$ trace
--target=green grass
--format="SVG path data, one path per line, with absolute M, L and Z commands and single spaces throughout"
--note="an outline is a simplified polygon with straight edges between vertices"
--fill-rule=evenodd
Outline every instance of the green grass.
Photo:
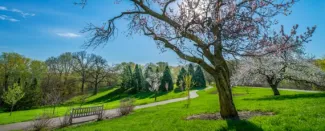
M 313 130 L 318 131 L 325 130 L 325 94 L 321 93 L 317 94 L 313 93 L 308 93 L 288 91 L 280 91 L 281 96 L 272 96 L 272 91 L 268 88 L 250 88 L 247 92 L 247 88 L 234 88 L 233 91 L 235 105 L 239 111 L 270 111 L 275 113 L 277 115 L 271 116 L 260 116 L 251 118 L 248 120 L 233 121 L 219 120 L 192 120 L 188 121 L 184 119 L 188 116 L 195 114 L 208 113 L 214 113 L 219 111 L 218 98 L 215 89 L 211 89 L 207 91 L 202 90 L 198 92 L 200 96 L 192 100 L 189 108 L 185 108 L 184 106 L 187 102 L 180 102 L 143 109 L 137 110 L 133 113 L 129 115 L 114 119 L 91 123 L 74 127 L 59 129 L 61 131 L 97 131 L 110 130 L 114 131 L 119 130 L 128 130 L 137 131 L 150 130 L 179 131 L 218 130 L 245 130 L 249 131 L 258 130 L 273 130 L 277 131 L 286 130 L 302 130 L 300 131 Z
M 134 97 L 136 101 L 135 102 L 136 105 L 139 105 L 156 102 L 154 100 L 154 94 L 149 92 L 142 92 L 134 95 L 122 94 L 117 95 L 117 88 L 113 88 L 111 89 L 102 90 L 96 95 L 91 95 L 91 91 L 90 93 L 86 95 L 88 96 L 85 103 L 83 107 L 100 105 L 104 105 L 105 110 L 106 109 L 110 109 L 117 108 L 119 105 L 120 99 L 127 97 Z M 9 116 L 9 112 L 0 112 L 0 125 L 19 122 L 27 121 L 35 119 L 35 118 L 43 113 L 43 112 L 52 113 L 53 109 L 52 107 L 42 107 L 42 108 L 20 111 L 16 111 L 12 113 L 12 116 Z M 54 117 L 61 116 L 63 116 L 67 110 L 73 107 L 79 107 L 80 105 L 80 100 L 81 96 L 77 96 L 69 100 L 62 105 L 56 108 Z M 168 93 L 160 93 L 157 99 L 157 101 L 161 101 L 176 98 L 183 97 L 187 96 L 185 92 L 176 92 L 172 91 Z

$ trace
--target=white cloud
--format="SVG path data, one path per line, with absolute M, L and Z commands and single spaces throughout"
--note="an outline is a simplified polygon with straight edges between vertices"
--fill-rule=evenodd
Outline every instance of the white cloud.
M 0 6 L 0 10 L 7 10 L 7 8 L 3 6 Z
M 35 16 L 35 14 L 31 13 L 26 13 L 18 9 L 15 9 L 15 8 L 10 11 L 14 12 L 19 13 L 24 17 L 29 16 Z
M 0 6 L 0 10 L 7 11 L 8 11 L 21 14 L 24 18 L 27 16 L 35 16 L 35 14 L 31 13 L 27 13 L 15 8 L 14 8 L 10 10 L 6 7 L 4 6 Z
M 69 38 L 73 38 L 80 37 L 80 35 L 74 33 L 68 32 L 66 33 L 55 33 L 59 36 Z
M 18 22 L 20 20 L 15 19 L 5 15 L 0 15 L 0 20 L 5 20 L 13 22 Z

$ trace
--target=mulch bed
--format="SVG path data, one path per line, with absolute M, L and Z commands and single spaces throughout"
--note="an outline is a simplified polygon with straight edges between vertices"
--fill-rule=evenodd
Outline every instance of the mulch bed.
M 268 112 L 252 111 L 242 111 L 238 112 L 238 114 L 241 120 L 249 119 L 249 118 L 257 116 L 271 116 L 276 115 L 272 112 Z M 185 119 L 188 120 L 198 120 L 196 119 L 201 120 L 222 120 L 222 118 L 220 114 L 221 113 L 212 113 L 214 114 L 210 113 L 212 114 L 199 114 L 190 116 Z

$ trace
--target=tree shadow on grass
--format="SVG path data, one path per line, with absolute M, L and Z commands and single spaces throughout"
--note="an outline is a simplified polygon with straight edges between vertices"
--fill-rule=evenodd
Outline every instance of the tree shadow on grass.
M 226 127 L 220 130 L 223 131 L 233 130 L 240 131 L 263 131 L 262 128 L 256 125 L 255 124 L 250 122 L 246 120 L 226 120 L 227 122 L 228 127 Z
M 133 94 L 126 93 L 128 92 L 121 90 L 123 89 L 118 89 L 114 90 L 114 91 L 107 94 L 103 96 L 88 102 L 87 103 L 87 104 L 103 102 L 105 103 L 114 101 L 129 97 L 135 98 L 139 100 L 140 99 L 150 98 L 154 98 L 155 96 L 156 95 L 152 92 L 141 92 L 131 95 Z M 163 95 L 165 95 L 169 92 L 158 92 L 160 93 L 156 96 L 159 97 Z
M 312 93 L 308 94 L 301 94 L 287 95 L 273 96 L 269 96 L 261 98 L 248 98 L 242 100 L 282 100 L 293 99 L 308 98 L 323 98 L 321 97 L 325 98 L 325 93 Z

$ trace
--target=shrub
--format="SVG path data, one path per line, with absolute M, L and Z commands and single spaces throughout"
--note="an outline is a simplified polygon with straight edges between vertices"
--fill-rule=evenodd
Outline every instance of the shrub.
M 63 118 L 61 119 L 60 120 L 60 126 L 61 128 L 69 126 L 71 124 L 70 121 L 70 114 L 71 108 L 69 109 L 67 109 L 65 113 Z
M 135 100 L 132 98 L 125 98 L 120 101 L 120 105 L 119 110 L 121 116 L 130 114 L 133 110 L 134 108 L 134 104 Z
M 50 127 L 52 122 L 51 115 L 50 115 L 47 113 L 43 113 L 42 115 L 37 117 L 33 122 L 32 125 L 32 129 L 35 131 L 42 131 L 51 130 L 49 129 Z

